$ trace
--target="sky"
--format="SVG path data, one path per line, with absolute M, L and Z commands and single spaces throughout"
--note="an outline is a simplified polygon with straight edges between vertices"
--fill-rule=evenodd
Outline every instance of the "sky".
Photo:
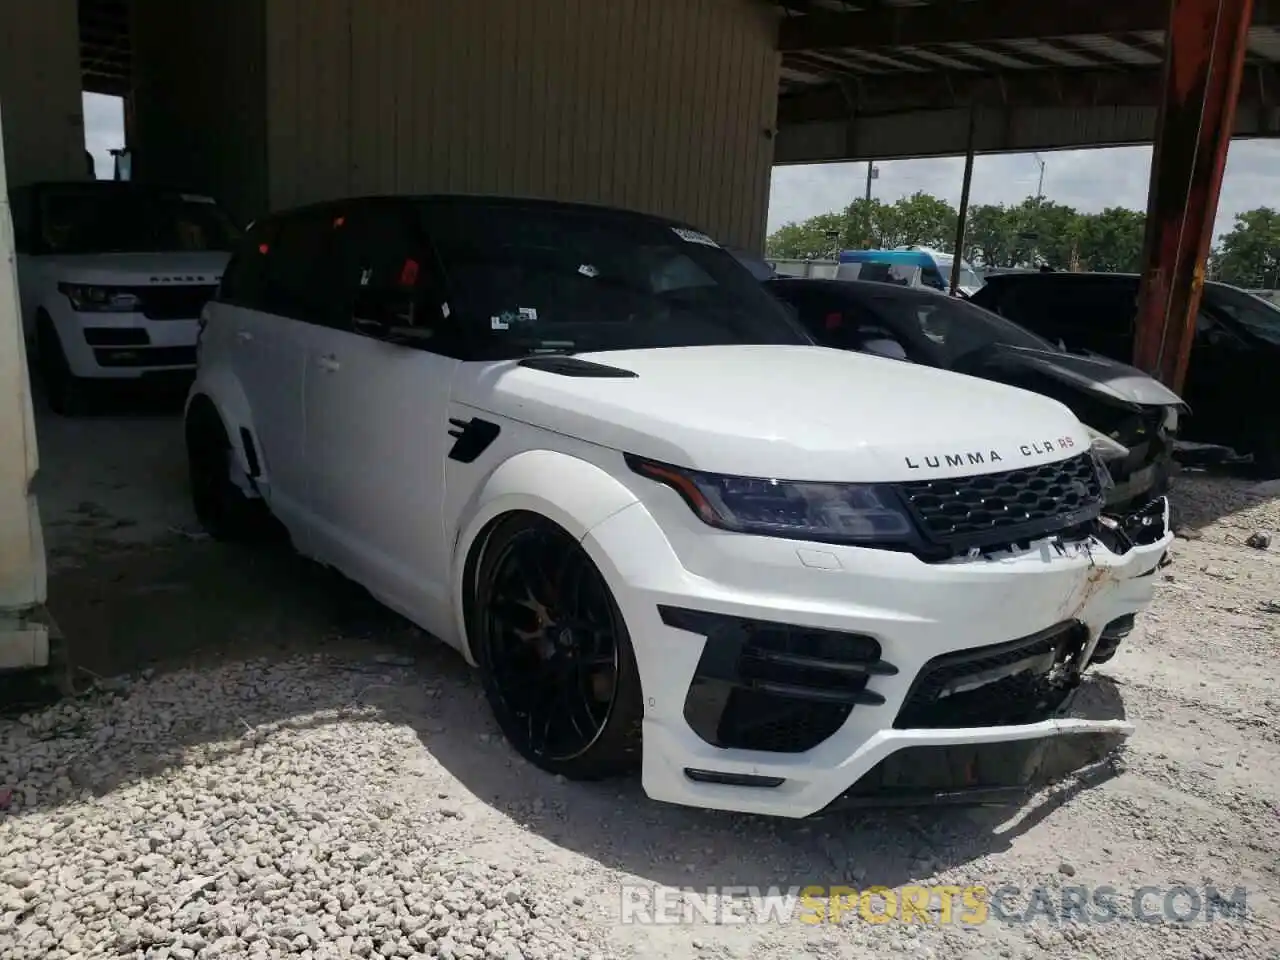
M 1046 198 L 1090 213 L 1113 205 L 1145 210 L 1151 150 L 1147 147 L 1047 152 L 1039 156 L 1045 161 L 1044 192 Z M 770 233 L 786 223 L 842 208 L 865 191 L 866 163 L 777 167 L 773 172 L 769 222 Z M 1280 141 L 1240 140 L 1231 145 L 1215 230 L 1217 236 L 1230 229 L 1236 213 L 1264 205 L 1280 208 Z M 963 158 L 891 161 L 879 163 L 880 175 L 873 183 L 873 196 L 888 202 L 924 190 L 958 206 L 963 170 Z M 971 192 L 971 204 L 994 203 L 1015 204 L 1036 192 L 1040 168 L 1033 154 L 976 157 Z M 112 161 L 108 151 L 123 144 L 123 111 L 119 99 L 85 93 L 84 106 L 87 148 L 94 156 L 99 177 L 112 176 Z

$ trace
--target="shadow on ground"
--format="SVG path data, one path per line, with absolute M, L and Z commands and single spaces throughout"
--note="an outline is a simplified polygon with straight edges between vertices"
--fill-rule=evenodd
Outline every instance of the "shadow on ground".
M 303 694 L 242 696 L 235 716 L 221 715 L 215 702 L 204 716 L 169 726 L 159 742 L 117 741 L 71 722 L 40 731 L 30 756 L 0 758 L 0 776 L 20 779 L 33 762 L 67 780 L 65 789 L 27 798 L 8 817 L 66 804 L 82 789 L 101 794 L 184 763 L 192 745 L 219 742 L 227 752 L 248 748 L 244 730 L 276 723 L 315 723 L 314 714 L 372 704 L 387 722 L 411 726 L 429 754 L 481 803 L 545 840 L 654 883 L 675 886 L 874 883 L 892 886 L 927 877 L 1008 847 L 1021 833 L 1115 771 L 1105 766 L 1060 786 L 1024 809 L 862 810 L 794 821 L 684 809 L 647 800 L 636 778 L 597 784 L 563 783 L 518 759 L 501 738 L 473 674 L 461 658 L 380 606 L 357 588 L 281 549 L 237 549 L 198 538 L 183 502 L 180 426 L 173 417 L 121 428 L 116 421 L 42 424 L 50 439 L 46 470 L 63 471 L 48 523 L 66 522 L 89 497 L 81 492 L 101 476 L 94 464 L 68 460 L 82 440 L 119 427 L 121 437 L 101 449 L 102 470 L 125 488 L 82 527 L 71 525 L 53 551 L 49 603 L 83 678 L 109 678 L 122 673 L 224 668 L 243 694 L 258 666 L 228 666 L 259 658 L 303 657 L 308 678 Z M 1096 679 L 1089 685 L 1091 715 L 1122 716 L 1116 688 Z M 101 779 L 80 769 L 88 750 L 117 772 Z M 10 721 L 0 720 L 0 739 L 21 740 Z M 137 443 L 158 468 L 136 467 Z M 128 509 L 152 511 L 145 516 L 120 515 Z

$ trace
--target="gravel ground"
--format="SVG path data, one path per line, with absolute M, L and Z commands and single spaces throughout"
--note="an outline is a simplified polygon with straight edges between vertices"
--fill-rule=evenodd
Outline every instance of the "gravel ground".
M 1184 477 L 1176 487 L 1179 521 L 1188 529 L 1137 632 L 1082 691 L 1082 704 L 1124 713 L 1138 726 L 1117 761 L 1046 791 L 1020 810 L 867 812 L 793 822 L 680 809 L 649 802 L 634 782 L 586 785 L 557 782 L 517 759 L 498 736 L 473 677 L 459 659 L 292 558 L 241 554 L 190 536 L 181 488 L 179 429 L 171 419 L 42 422 L 43 501 L 52 555 L 51 606 L 85 662 L 101 680 L 80 699 L 0 721 L 0 958 L 26 958 L 203 957 L 705 958 L 1002 957 L 1280 958 L 1280 736 L 1277 732 L 1280 544 L 1259 551 L 1243 543 L 1254 531 L 1280 532 L 1280 489 L 1262 495 L 1247 481 Z M 622 924 L 622 887 L 805 886 L 1012 885 L 1015 910 L 1040 888 L 1037 922 L 942 923 L 806 922 Z M 1054 921 L 1072 887 L 1114 886 L 1123 914 L 1131 892 L 1144 886 L 1247 891 L 1247 917 L 1195 922 Z

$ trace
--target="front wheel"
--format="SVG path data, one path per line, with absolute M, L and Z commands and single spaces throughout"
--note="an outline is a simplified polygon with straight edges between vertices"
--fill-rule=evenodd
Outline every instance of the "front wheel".
M 73 373 L 57 332 L 50 320 L 42 318 L 37 328 L 37 361 L 48 404 L 52 411 L 61 416 L 73 417 L 82 414 L 86 408 L 86 381 Z
M 541 769 L 576 780 L 596 780 L 633 770 L 640 762 L 642 703 L 639 675 L 628 631 L 605 579 L 580 544 L 562 528 L 540 516 L 522 512 L 503 519 L 488 540 L 479 566 L 473 635 L 485 693 L 504 736 L 520 754 Z
M 198 521 L 205 531 L 216 540 L 231 542 L 256 542 L 264 537 L 269 516 L 262 501 L 248 497 L 232 478 L 233 457 L 226 431 L 216 414 L 204 408 L 198 408 L 189 416 L 186 427 L 186 440 L 192 505 Z

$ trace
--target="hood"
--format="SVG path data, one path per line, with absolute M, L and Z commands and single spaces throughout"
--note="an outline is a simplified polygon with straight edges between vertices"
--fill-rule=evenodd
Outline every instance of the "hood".
M 89 285 L 147 286 L 152 285 L 210 285 L 218 282 L 230 257 L 230 253 L 218 251 L 90 254 L 41 257 L 41 266 L 52 267 L 60 281 Z
M 1077 389 L 1104 399 L 1134 407 L 1171 406 L 1185 408 L 1184 400 L 1166 386 L 1135 367 L 1095 354 L 1078 354 L 1049 350 L 1038 350 L 1001 344 L 984 355 L 963 372 L 975 375 L 1015 382 L 1028 389 L 1035 389 L 1037 382 L 1049 381 Z
M 688 468 L 738 476 L 815 481 L 877 481 L 914 480 L 992 472 L 1055 461 L 1089 450 L 1090 440 L 1077 418 L 1059 402 L 1005 385 L 922 366 L 816 346 L 725 346 L 674 348 L 578 354 L 575 359 L 620 368 L 635 376 L 572 376 L 511 362 L 473 382 L 459 381 L 454 398 L 474 408 L 620 451 Z

